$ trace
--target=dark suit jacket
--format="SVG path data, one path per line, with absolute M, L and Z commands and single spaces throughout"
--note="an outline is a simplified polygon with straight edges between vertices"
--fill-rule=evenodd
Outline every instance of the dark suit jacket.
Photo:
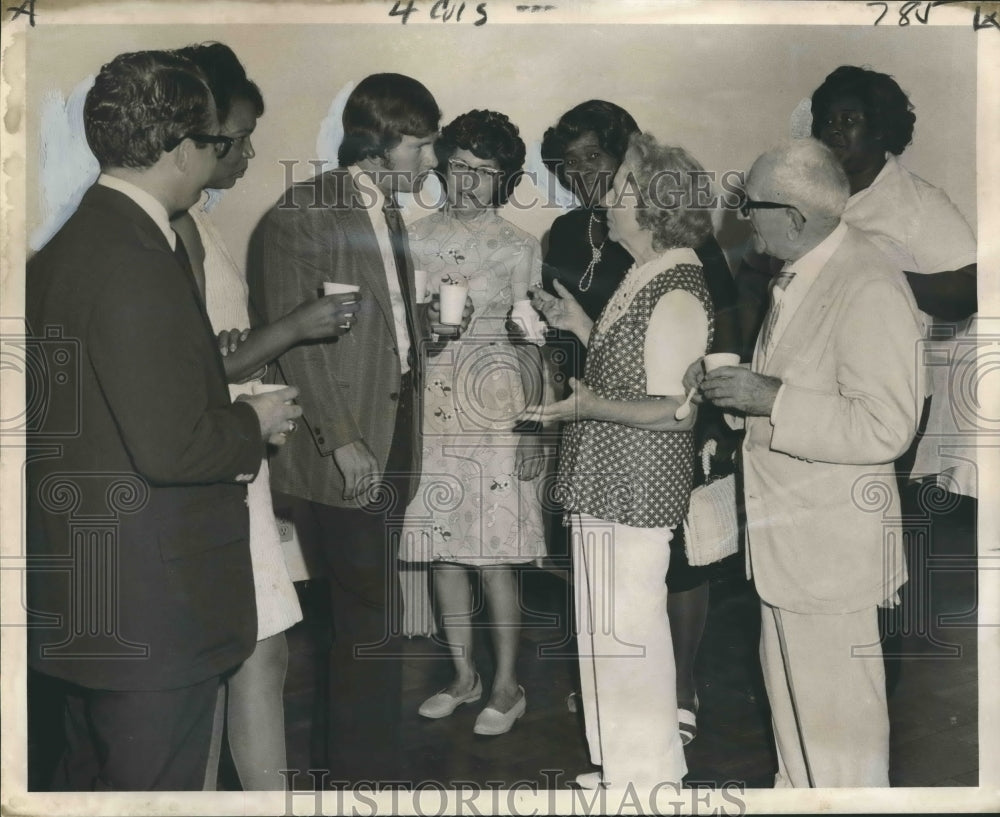
M 235 666 L 252 651 L 256 637 L 256 617 L 249 551 L 245 485 L 258 470 L 263 452 L 259 424 L 249 404 L 231 404 L 217 347 L 190 274 L 178 263 L 159 227 L 124 194 L 98 185 L 90 189 L 69 221 L 27 267 L 27 317 L 38 378 L 28 377 L 28 403 L 37 409 L 29 428 L 28 504 L 29 603 L 31 615 L 29 662 L 38 670 L 92 688 L 125 690 L 166 689 L 194 684 Z
M 357 502 L 343 500 L 344 479 L 332 456 L 334 450 L 355 440 L 364 440 L 384 471 L 393 435 L 400 387 L 400 362 L 384 262 L 369 218 L 361 203 L 365 194 L 357 189 L 347 169 L 339 168 L 287 189 L 280 202 L 265 215 L 252 237 L 248 262 L 248 280 L 252 304 L 263 321 L 272 323 L 303 302 L 321 295 L 324 281 L 358 285 L 362 296 L 358 318 L 352 329 L 342 337 L 297 345 L 279 358 L 280 373 L 285 382 L 300 388 L 299 402 L 308 432 L 293 434 L 271 462 L 271 485 L 278 491 L 330 506 L 355 507 Z M 420 474 L 420 445 L 412 445 L 411 474 Z M 414 411 L 411 440 L 419 440 L 420 410 Z M 412 264 L 407 249 L 407 271 L 411 296 L 415 289 Z M 415 365 L 420 366 L 421 350 L 413 348 Z M 418 314 L 417 331 L 422 332 L 425 322 Z M 417 480 L 410 479 L 413 491 Z

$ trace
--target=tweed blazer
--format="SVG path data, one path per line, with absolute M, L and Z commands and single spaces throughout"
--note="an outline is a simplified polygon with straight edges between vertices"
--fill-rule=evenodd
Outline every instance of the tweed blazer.
M 28 428 L 28 545 L 29 663 L 38 670 L 91 688 L 121 690 L 160 690 L 192 685 L 236 666 L 253 651 L 257 629 L 249 547 L 245 484 L 255 476 L 265 451 L 255 411 L 246 403 L 231 403 L 217 344 L 191 274 L 180 265 L 156 223 L 125 194 L 96 184 L 67 223 L 27 265 L 26 308 L 38 378 L 28 378 L 28 404 L 39 408 Z
M 923 395 L 919 362 L 921 329 L 920 317 L 905 278 L 864 235 L 850 227 L 839 247 L 822 269 L 766 359 L 758 344 L 753 369 L 783 380 L 783 392 L 770 417 L 749 417 L 742 451 L 748 534 L 748 557 L 759 594 L 768 604 L 802 613 L 850 612 L 873 606 L 891 596 L 906 577 L 901 541 L 899 501 L 892 461 L 906 450 L 915 434 Z
M 356 323 L 343 337 L 301 344 L 287 351 L 278 361 L 278 380 L 299 387 L 304 428 L 291 436 L 271 462 L 271 484 L 277 491 L 332 506 L 357 507 L 357 500 L 343 500 L 344 480 L 332 454 L 338 448 L 359 439 L 367 444 L 383 471 L 388 458 L 400 393 L 401 367 L 385 267 L 370 219 L 362 204 L 365 193 L 356 187 L 347 168 L 339 168 L 290 187 L 279 202 L 266 213 L 252 236 L 248 261 L 248 280 L 252 305 L 261 320 L 271 323 L 307 300 L 321 296 L 324 281 L 358 285 L 362 296 Z M 411 430 L 413 441 L 412 473 L 420 474 L 420 413 L 418 400 Z M 425 331 L 427 321 L 415 301 L 411 301 L 419 332 Z M 413 264 L 406 246 L 410 298 L 415 290 Z M 415 367 L 419 373 L 422 343 L 419 338 L 414 350 Z

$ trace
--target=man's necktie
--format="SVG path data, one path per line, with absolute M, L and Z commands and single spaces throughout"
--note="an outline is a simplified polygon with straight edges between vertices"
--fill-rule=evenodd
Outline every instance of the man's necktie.
M 175 245 L 173 254 L 176 260 L 192 279 L 196 286 L 203 303 L 205 299 L 205 283 L 203 277 L 199 277 L 195 272 L 191 263 L 183 241 L 180 235 L 175 230 Z
M 405 249 L 404 226 L 396 202 L 387 197 L 382 207 L 388 229 L 401 295 L 404 303 L 407 329 L 410 341 L 410 356 L 412 361 L 415 354 L 415 345 L 418 339 L 411 295 Z
M 761 349 L 765 354 L 770 351 L 774 332 L 780 312 L 784 291 L 796 274 L 792 271 L 782 270 L 772 280 L 769 286 L 770 298 L 771 303 L 762 328 L 762 342 Z

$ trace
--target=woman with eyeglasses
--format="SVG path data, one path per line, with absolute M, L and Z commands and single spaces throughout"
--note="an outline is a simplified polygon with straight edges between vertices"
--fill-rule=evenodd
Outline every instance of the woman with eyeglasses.
M 268 465 L 265 459 L 256 479 L 248 486 L 250 542 L 258 621 L 257 648 L 220 690 L 220 708 L 224 707 L 229 744 L 243 790 L 282 790 L 287 785 L 279 770 L 286 768 L 283 691 L 288 655 L 284 631 L 303 617 L 284 559 L 271 500 Z M 354 306 L 343 305 L 344 296 L 329 296 L 304 303 L 276 323 L 249 331 L 248 289 L 243 269 L 233 260 L 209 214 L 209 197 L 171 223 L 185 247 L 213 329 L 220 334 L 220 347 L 232 398 L 252 392 L 268 362 L 297 342 L 343 334 L 354 320 Z M 215 99 L 222 134 L 211 138 L 217 157 L 216 170 L 206 189 L 219 190 L 232 188 L 243 176 L 254 153 L 251 138 L 264 107 L 261 93 L 231 49 L 220 42 L 180 48 L 177 53 L 195 63 L 203 72 Z M 213 737 L 212 754 L 206 774 L 206 788 L 215 789 L 221 724 Z
M 582 205 L 557 218 L 551 226 L 543 270 L 545 291 L 555 296 L 554 281 L 566 288 L 592 321 L 596 321 L 635 260 L 628 250 L 609 235 L 606 199 L 612 182 L 623 161 L 631 135 L 640 131 L 631 114 L 616 104 L 602 100 L 588 100 L 566 112 L 545 134 L 542 145 L 542 159 L 561 185 L 573 193 Z M 685 745 L 696 737 L 699 704 L 694 665 L 707 617 L 709 597 L 709 569 L 688 565 L 682 528 L 677 530 L 671 543 L 671 560 L 667 580 L 670 593 L 668 615 L 673 635 L 677 673 L 678 719 Z M 715 334 L 711 352 L 738 352 L 739 346 L 735 284 L 723 252 L 711 231 L 695 249 L 715 308 Z M 695 433 L 699 453 L 708 440 L 714 440 L 717 447 L 711 462 L 714 474 L 731 471 L 735 437 L 715 407 L 703 405 Z M 582 376 L 587 347 L 571 333 L 557 332 L 548 341 L 549 350 L 557 350 L 565 379 Z M 704 481 L 699 466 L 696 481 Z
M 541 256 L 538 241 L 497 214 L 520 179 L 526 149 L 514 124 L 502 113 L 473 109 L 444 127 L 435 146 L 446 195 L 442 209 L 414 223 L 408 235 L 416 267 L 425 270 L 432 291 L 444 281 L 465 283 L 475 307 L 475 318 L 461 340 L 428 361 L 423 392 L 423 472 L 415 499 L 408 508 L 400 557 L 403 561 L 431 563 L 435 604 L 451 654 L 455 676 L 443 689 L 423 702 L 418 713 L 429 719 L 448 717 L 461 705 L 481 700 L 485 685 L 477 669 L 471 620 L 473 609 L 471 578 L 478 577 L 491 620 L 495 670 L 486 704 L 474 721 L 473 732 L 482 735 L 503 735 L 525 713 L 527 697 L 515 674 L 520 632 L 517 566 L 535 561 L 545 554 L 540 502 L 533 480 L 541 473 L 543 449 L 536 436 L 511 432 L 526 407 L 539 403 L 542 389 L 540 353 L 532 343 L 513 344 L 508 338 L 507 315 L 514 306 L 514 320 L 529 323 L 535 316 L 527 297 L 529 285 L 540 281 Z

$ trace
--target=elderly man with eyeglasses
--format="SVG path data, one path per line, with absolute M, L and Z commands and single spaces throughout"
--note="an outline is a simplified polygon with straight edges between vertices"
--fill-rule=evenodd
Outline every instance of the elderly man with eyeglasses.
M 917 357 L 921 331 L 918 310 L 905 278 L 864 235 L 840 221 L 849 193 L 847 178 L 830 149 L 811 138 L 767 152 L 751 168 L 741 209 L 752 223 L 757 249 L 786 261 L 771 287 L 771 303 L 749 367 L 724 367 L 703 375 L 696 364 L 688 370 L 685 386 L 699 384 L 702 398 L 745 420 L 746 435 L 742 451 L 749 565 L 761 600 L 762 626 L 760 653 L 779 759 L 775 787 L 839 787 L 888 786 L 889 726 L 876 609 L 893 600 L 906 575 L 901 540 L 899 501 L 892 463 L 914 438 L 923 391 Z

